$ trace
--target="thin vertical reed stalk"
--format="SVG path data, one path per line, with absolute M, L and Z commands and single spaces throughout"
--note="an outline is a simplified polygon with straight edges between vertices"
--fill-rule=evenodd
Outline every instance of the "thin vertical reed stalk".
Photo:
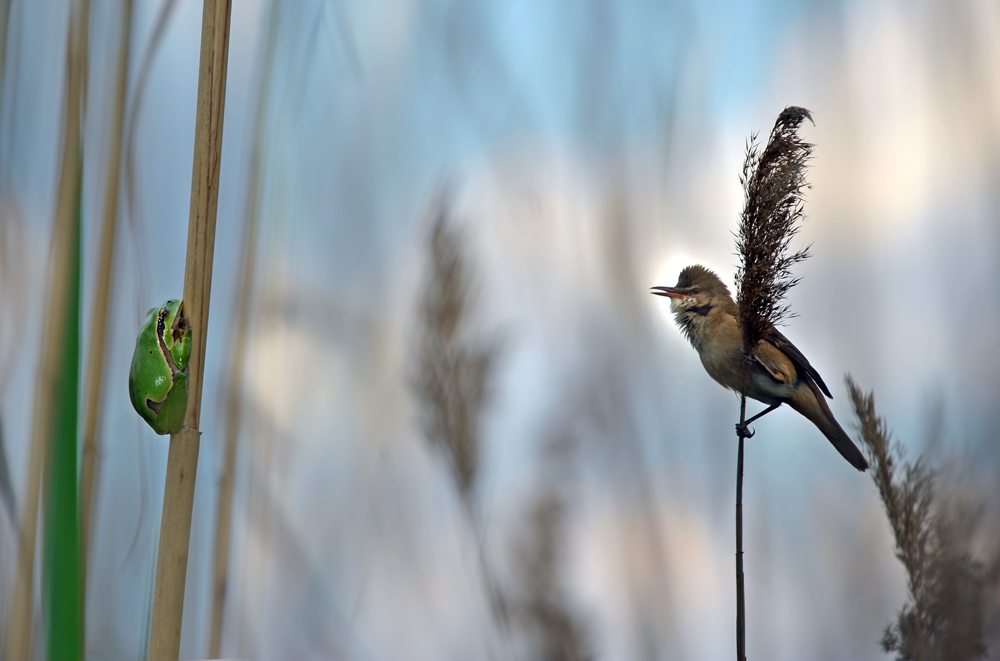
M 95 463 L 98 450 L 97 428 L 104 386 L 103 382 L 108 312 L 111 284 L 111 273 L 113 264 L 119 193 L 122 138 L 131 29 L 132 0 L 122 0 L 120 51 L 116 69 L 110 123 L 110 130 L 102 225 L 96 277 L 92 299 L 92 311 L 88 350 L 85 393 L 81 485 L 82 529 L 85 567 L 89 545 L 92 495 L 95 481 Z
M 9 19 L 11 4 L 11 0 L 0 0 L 0 92 L 2 92 L 5 75 L 6 53 L 8 38 Z
M 235 653 L 241 658 L 255 658 L 259 656 L 260 637 L 257 628 L 246 610 L 248 605 L 260 603 L 265 597 L 268 584 L 258 575 L 254 575 L 254 570 L 263 571 L 271 558 L 278 534 L 272 535 L 272 528 L 278 528 L 281 522 L 280 517 L 275 515 L 272 499 L 270 480 L 275 459 L 274 451 L 277 432 L 273 422 L 264 415 L 258 424 L 249 429 L 247 447 L 250 457 L 250 467 L 247 477 L 246 504 L 248 535 L 259 542 L 248 546 L 245 560 L 242 564 L 240 585 L 245 586 L 243 597 L 237 604 L 238 633 Z
M 130 106 L 130 111 L 124 137 L 125 145 L 124 153 L 125 163 L 125 189 L 127 218 L 131 220 L 136 217 L 135 208 L 137 199 L 136 186 L 136 176 L 137 168 L 135 162 L 137 124 L 143 104 L 154 59 L 170 24 L 170 20 L 179 2 L 178 0 L 164 0 L 154 22 L 152 31 L 142 55 L 139 59 Z
M 736 578 L 737 600 L 737 661 L 745 661 L 745 595 L 743 557 L 743 525 L 742 498 L 744 466 L 744 434 L 738 432 L 738 452 L 736 490 Z M 746 395 L 741 395 L 740 418 L 740 426 L 745 428 L 746 420 Z
M 235 461 L 241 419 L 242 385 L 245 369 L 246 340 L 250 323 L 250 311 L 260 211 L 259 189 L 262 181 L 262 153 L 264 145 L 266 106 L 272 85 L 274 49 L 277 35 L 278 1 L 272 0 L 270 10 L 267 45 L 263 60 L 253 138 L 248 195 L 247 218 L 244 231 L 241 272 L 237 295 L 237 312 L 233 330 L 234 340 L 226 402 L 226 432 L 223 469 L 220 484 L 216 523 L 216 542 L 212 599 L 212 616 L 209 651 L 209 658 L 219 658 L 228 585 Z
M 812 120 L 810 112 L 802 107 L 786 107 L 778 116 L 765 147 L 761 151 L 754 134 L 748 142 L 741 180 L 744 190 L 745 202 L 736 233 L 736 241 L 740 262 L 736 275 L 740 330 L 743 338 L 743 359 L 751 362 L 760 341 L 774 333 L 775 325 L 792 315 L 784 296 L 799 280 L 791 275 L 791 267 L 808 257 L 808 249 L 789 254 L 789 243 L 798 231 L 798 224 L 804 217 L 803 194 L 808 185 L 804 175 L 813 146 L 800 140 L 798 129 L 805 119 Z M 740 405 L 740 423 L 737 427 L 738 444 L 736 512 L 737 614 L 737 660 L 745 661 L 745 598 L 743 560 L 742 490 L 745 440 L 753 435 L 747 428 L 746 401 L 751 372 L 744 369 Z M 751 418 L 751 422 L 773 409 L 768 409 Z
M 192 343 L 189 364 L 189 395 L 183 428 L 170 439 L 154 593 L 149 652 L 149 661 L 177 661 L 179 654 L 187 560 L 200 435 L 199 426 L 213 259 L 221 150 L 231 7 L 231 0 L 204 0 L 190 210 L 183 296 L 184 312 L 192 326 Z
M 44 464 L 50 453 L 58 404 L 57 399 L 69 303 L 74 241 L 74 216 L 77 209 L 82 166 L 81 147 L 81 122 L 86 83 L 87 36 L 89 29 L 89 0 L 81 0 L 72 9 L 66 57 L 65 98 L 62 153 L 50 256 L 50 271 L 42 329 L 41 353 L 37 372 L 26 490 L 23 499 L 14 590 L 7 611 L 3 655 L 4 661 L 20 661 L 31 658 L 34 566 L 40 493 Z

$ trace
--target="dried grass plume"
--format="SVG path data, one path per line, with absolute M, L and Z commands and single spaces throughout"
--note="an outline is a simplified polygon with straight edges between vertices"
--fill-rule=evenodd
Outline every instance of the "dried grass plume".
M 885 628 L 881 645 L 886 652 L 897 652 L 897 661 L 959 661 L 982 658 L 986 653 L 984 639 L 987 605 L 984 592 L 986 573 L 982 564 L 973 559 L 970 553 L 971 540 L 970 509 L 962 505 L 943 507 L 934 501 L 934 471 L 920 458 L 912 462 L 908 461 L 901 445 L 893 440 L 885 422 L 876 412 L 873 393 L 864 394 L 849 375 L 847 381 L 863 445 L 874 468 L 871 474 L 883 503 L 896 542 L 896 555 L 907 571 L 909 598 L 895 621 Z
M 412 383 L 413 391 L 418 400 L 423 432 L 429 442 L 443 451 L 450 464 L 458 491 L 465 505 L 470 508 L 479 467 L 480 447 L 479 423 L 497 350 L 492 345 L 470 338 L 467 329 L 473 305 L 471 290 L 475 279 L 468 262 L 464 237 L 451 220 L 447 193 L 442 192 L 436 204 L 429 245 L 429 272 L 423 289 L 419 312 L 419 334 L 416 370 Z
M 791 275 L 791 267 L 808 257 L 808 248 L 788 255 L 788 244 L 798 231 L 797 225 L 803 217 L 803 190 L 808 187 L 805 177 L 806 164 L 811 155 L 812 145 L 801 140 L 798 135 L 798 128 L 806 118 L 812 121 L 811 113 L 804 108 L 791 106 L 784 109 L 777 119 L 765 148 L 761 151 L 754 134 L 748 143 L 741 181 L 746 199 L 736 235 L 737 248 L 741 261 L 736 274 L 737 296 L 745 350 L 748 354 L 775 326 L 790 315 L 789 306 L 782 301 L 788 290 L 799 281 Z

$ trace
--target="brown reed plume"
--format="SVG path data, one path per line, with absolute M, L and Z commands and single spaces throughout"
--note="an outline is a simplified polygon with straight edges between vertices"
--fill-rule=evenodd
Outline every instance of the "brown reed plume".
M 906 568 L 909 596 L 896 621 L 886 626 L 881 643 L 885 652 L 896 652 L 898 661 L 962 660 L 982 658 L 985 654 L 984 631 L 987 604 L 984 592 L 986 573 L 982 564 L 974 560 L 969 551 L 968 510 L 961 506 L 945 509 L 935 506 L 935 473 L 922 458 L 909 462 L 901 444 L 893 440 L 884 419 L 877 415 L 873 393 L 865 394 L 848 374 L 846 379 L 857 420 L 857 425 L 864 448 L 874 469 L 871 474 L 883 503 L 896 542 L 896 556 Z
M 442 192 L 436 202 L 429 246 L 430 272 L 425 284 L 419 310 L 420 330 L 416 370 L 411 386 L 419 402 L 420 421 L 425 436 L 432 445 L 441 450 L 449 463 L 457 490 L 466 508 L 472 513 L 474 490 L 479 469 L 480 449 L 479 421 L 486 402 L 487 389 L 497 352 L 496 347 L 469 339 L 466 329 L 473 305 L 470 290 L 475 280 L 467 260 L 465 241 L 461 232 L 453 226 L 446 192 Z
M 804 215 L 802 198 L 804 189 L 809 187 L 805 178 L 805 167 L 811 155 L 812 145 L 801 140 L 797 130 L 805 119 L 813 120 L 806 108 L 791 106 L 785 108 L 778 117 L 765 148 L 761 150 L 754 134 L 748 143 L 741 181 L 744 189 L 745 205 L 740 219 L 736 237 L 737 248 L 741 261 L 736 273 L 737 295 L 745 351 L 749 353 L 776 325 L 791 315 L 789 307 L 784 301 L 785 294 L 799 281 L 791 275 L 791 267 L 808 257 L 808 248 L 788 255 L 789 243 L 798 231 L 797 225 Z
M 473 337 L 468 327 L 473 313 L 475 276 L 468 262 L 465 237 L 452 223 L 448 190 L 441 190 L 435 203 L 429 246 L 429 273 L 424 284 L 419 310 L 419 334 L 415 372 L 410 385 L 419 404 L 420 423 L 425 437 L 432 446 L 441 451 L 448 464 L 471 531 L 476 541 L 480 576 L 507 658 L 511 656 L 511 624 L 507 605 L 496 579 L 485 543 L 485 530 L 476 504 L 475 489 L 480 470 L 481 441 L 479 428 L 498 351 L 497 345 Z

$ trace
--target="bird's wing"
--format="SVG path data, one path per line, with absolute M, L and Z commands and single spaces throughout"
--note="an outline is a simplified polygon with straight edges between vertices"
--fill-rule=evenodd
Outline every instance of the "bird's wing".
M 768 342 L 760 342 L 751 353 L 751 357 L 766 370 L 771 377 L 780 383 L 784 384 L 794 379 L 796 369 L 790 358 L 778 350 Z
M 780 331 L 773 329 L 764 339 L 789 357 L 795 365 L 799 371 L 804 373 L 814 380 L 819 387 L 826 396 L 832 399 L 832 395 L 822 378 L 805 357 Z

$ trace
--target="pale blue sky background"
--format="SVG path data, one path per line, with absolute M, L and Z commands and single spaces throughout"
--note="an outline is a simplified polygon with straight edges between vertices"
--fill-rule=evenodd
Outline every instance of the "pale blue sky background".
M 912 453 L 924 450 L 941 420 L 931 456 L 954 469 L 968 488 L 997 503 L 996 396 L 1000 382 L 1000 8 L 990 0 L 755 2 L 324 0 L 280 3 L 272 25 L 267 1 L 234 1 L 203 431 L 181 656 L 201 659 L 207 652 L 211 555 L 222 421 L 219 415 L 261 71 L 270 66 L 273 87 L 264 105 L 262 219 L 250 372 L 245 386 L 249 412 L 237 483 L 233 594 L 223 653 L 264 658 L 489 659 L 491 629 L 468 534 L 443 463 L 421 438 L 407 384 L 431 203 L 447 181 L 480 278 L 477 329 L 503 341 L 492 406 L 484 422 L 484 473 L 477 493 L 490 522 L 488 548 L 507 573 L 509 549 L 545 476 L 539 449 L 557 432 L 576 438 L 563 582 L 602 659 L 720 659 L 732 657 L 734 398 L 709 379 L 649 285 L 673 283 L 681 266 L 700 261 L 731 280 L 735 265 L 732 235 L 742 202 L 738 176 L 749 134 L 766 134 L 785 105 L 805 105 L 817 120 L 802 131 L 816 146 L 801 240 L 815 256 L 801 266 L 787 335 L 810 357 L 834 392 L 833 410 L 846 428 L 852 423 L 841 377 L 848 371 L 876 394 L 882 412 Z M 134 213 L 119 235 L 109 388 L 103 417 L 104 443 L 88 628 L 92 659 L 138 657 L 148 611 L 167 442 L 145 429 L 128 404 L 124 383 L 134 334 L 145 309 L 181 291 L 189 192 L 200 3 L 178 0 L 152 64 L 137 124 Z M 852 470 L 808 423 L 784 409 L 762 421 L 748 451 L 745 501 L 750 658 L 877 659 L 882 628 L 903 604 L 905 584 L 871 480 Z M 4 203 L 0 408 L 15 487 L 22 485 L 58 153 L 67 2 L 13 2 L 0 119 L 0 182 Z M 116 52 L 116 2 L 94 0 L 86 146 L 87 269 L 93 268 L 105 153 L 108 72 Z M 130 90 L 162 3 L 136 1 Z M 10 521 L 0 521 L 0 559 L 12 548 Z M 11 563 L 0 560 L 0 591 L 10 589 Z M 268 30 L 274 30 L 274 58 L 263 62 Z

